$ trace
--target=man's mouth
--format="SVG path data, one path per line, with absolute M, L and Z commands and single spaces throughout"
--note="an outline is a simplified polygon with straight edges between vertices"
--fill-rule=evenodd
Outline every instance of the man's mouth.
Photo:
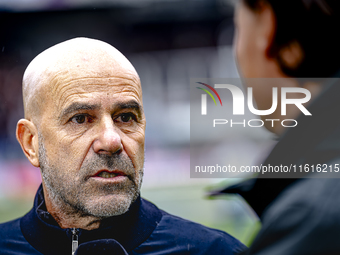
M 113 178 L 119 175 L 118 173 L 100 172 L 102 173 L 100 173 L 97 175 L 96 176 L 104 178 Z
M 115 171 L 111 172 L 112 171 L 102 170 L 104 171 L 99 171 L 98 173 L 94 175 L 94 177 L 109 178 L 114 178 L 118 176 L 126 176 L 125 174 L 119 171 Z

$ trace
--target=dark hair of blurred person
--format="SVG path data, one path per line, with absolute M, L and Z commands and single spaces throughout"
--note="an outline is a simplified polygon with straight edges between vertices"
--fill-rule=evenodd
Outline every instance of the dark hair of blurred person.
M 272 9 L 275 20 L 275 31 L 272 44 L 267 54 L 276 59 L 283 72 L 289 76 L 294 77 L 327 77 L 335 75 L 340 67 L 339 59 L 340 55 L 339 44 L 340 46 L 340 38 L 337 32 L 339 28 L 340 20 L 340 2 L 335 0 L 287 0 L 283 1 L 273 0 L 243 0 L 243 3 L 254 13 L 260 13 L 265 5 Z M 282 56 L 282 50 L 293 45 L 297 45 L 301 51 L 302 56 L 300 62 L 295 66 L 289 65 Z

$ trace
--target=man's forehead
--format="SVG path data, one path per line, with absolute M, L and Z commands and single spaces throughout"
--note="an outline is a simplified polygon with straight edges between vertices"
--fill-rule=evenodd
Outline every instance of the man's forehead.
M 113 78 L 89 78 L 87 79 L 82 79 L 74 81 L 69 84 L 62 84 L 58 86 L 55 86 L 55 90 L 51 91 L 50 97 L 55 103 L 56 110 L 61 110 L 76 101 L 81 102 L 90 102 L 93 104 L 99 104 L 106 108 L 116 104 L 120 102 L 124 102 L 128 100 L 133 100 L 142 106 L 142 93 L 141 88 L 133 79 Z

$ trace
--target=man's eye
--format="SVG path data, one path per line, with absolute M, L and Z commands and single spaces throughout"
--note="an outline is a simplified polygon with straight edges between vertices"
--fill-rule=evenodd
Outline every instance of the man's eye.
M 77 123 L 75 124 L 80 124 L 85 123 L 88 117 L 85 115 L 77 115 L 71 118 L 72 122 Z
M 132 120 L 136 120 L 135 116 L 133 114 L 129 113 L 124 113 L 122 114 L 116 119 L 117 121 L 128 122 Z

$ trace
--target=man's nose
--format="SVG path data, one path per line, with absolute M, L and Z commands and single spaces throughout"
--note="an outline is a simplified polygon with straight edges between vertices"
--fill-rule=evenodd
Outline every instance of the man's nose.
M 98 130 L 98 134 L 93 144 L 94 151 L 95 153 L 104 154 L 111 154 L 120 153 L 122 150 L 122 143 L 119 131 L 115 125 L 110 115 L 109 117 L 105 117 L 101 120 L 99 129 Z

